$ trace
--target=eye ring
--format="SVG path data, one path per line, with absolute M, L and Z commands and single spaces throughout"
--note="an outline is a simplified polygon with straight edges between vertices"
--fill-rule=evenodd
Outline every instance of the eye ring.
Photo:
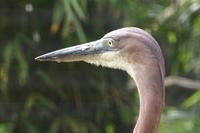
M 108 40 L 107 44 L 111 47 L 115 46 L 113 45 L 113 41 L 112 40 Z

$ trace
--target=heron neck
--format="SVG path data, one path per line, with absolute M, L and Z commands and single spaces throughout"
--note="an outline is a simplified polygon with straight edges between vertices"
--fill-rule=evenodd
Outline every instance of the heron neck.
M 158 128 L 159 126 L 161 115 L 164 105 L 164 97 L 163 78 L 161 72 L 158 67 L 147 67 L 141 66 L 143 67 L 138 67 L 134 68 L 134 75 L 131 75 L 134 79 L 136 83 L 138 89 L 140 100 L 140 107 L 139 116 L 136 124 L 133 133 L 157 133 Z

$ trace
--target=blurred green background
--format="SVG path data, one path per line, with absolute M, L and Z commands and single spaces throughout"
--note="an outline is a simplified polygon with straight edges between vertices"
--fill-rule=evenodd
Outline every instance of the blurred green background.
M 0 133 L 131 133 L 138 115 L 139 105 L 137 89 L 132 84 L 132 80 L 125 72 L 93 66 L 82 62 L 73 63 L 35 62 L 34 58 L 39 55 L 61 48 L 98 39 L 108 32 L 122 27 L 133 26 L 142 28 L 149 32 L 154 36 L 161 46 L 166 62 L 166 102 L 166 106 L 162 116 L 159 133 L 200 133 L 200 71 L 200 0 L 83 0 L 0 0 Z

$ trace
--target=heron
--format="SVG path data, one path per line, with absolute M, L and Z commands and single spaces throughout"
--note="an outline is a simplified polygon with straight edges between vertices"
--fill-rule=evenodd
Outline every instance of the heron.
M 133 79 L 138 89 L 139 99 L 140 103 L 139 114 L 134 128 L 132 133 L 157 133 L 159 127 L 161 115 L 164 107 L 164 99 L 165 95 L 164 86 L 164 82 L 165 68 L 163 55 L 160 47 L 156 40 L 146 31 L 139 28 L 133 27 L 126 27 L 119 29 L 115 30 L 108 33 L 98 40 L 65 48 L 58 50 L 36 57 L 35 59 L 39 61 L 45 61 L 68 62 L 82 61 L 96 65 L 110 68 L 119 69 L 127 72 Z

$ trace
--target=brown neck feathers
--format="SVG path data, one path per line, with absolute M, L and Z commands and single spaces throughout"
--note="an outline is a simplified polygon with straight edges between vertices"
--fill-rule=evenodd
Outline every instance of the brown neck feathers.
M 145 65 L 139 65 L 134 67 L 134 79 L 138 88 L 140 99 L 140 110 L 138 119 L 134 130 L 133 133 L 157 133 L 158 128 L 159 126 L 161 115 L 164 105 L 164 94 L 163 79 L 161 70 L 159 65 L 154 64 L 153 66 L 151 65 L 143 66 Z

